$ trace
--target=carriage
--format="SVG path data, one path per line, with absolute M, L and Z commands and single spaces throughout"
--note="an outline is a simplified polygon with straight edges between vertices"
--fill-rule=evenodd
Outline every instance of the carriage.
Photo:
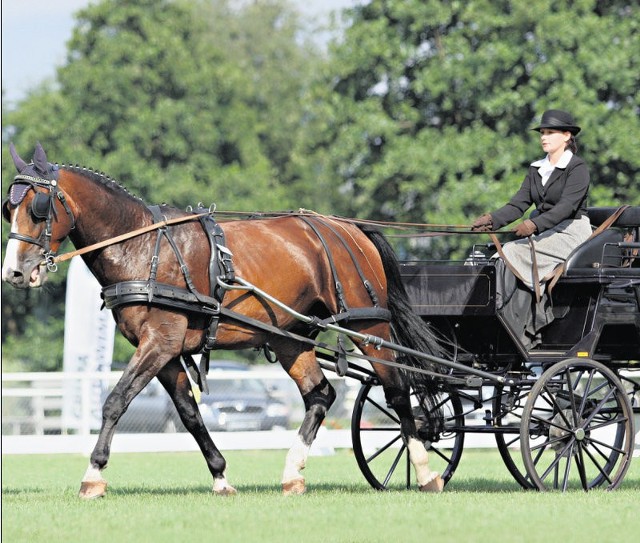
M 439 421 L 415 399 L 414 410 L 420 433 L 439 461 L 446 482 L 452 477 L 462 454 L 465 436 L 492 437 L 509 472 L 522 487 L 542 490 L 598 487 L 617 488 L 626 473 L 634 448 L 633 417 L 640 412 L 640 249 L 639 238 L 640 206 L 626 208 L 611 226 L 591 238 L 570 255 L 551 294 L 555 319 L 541 331 L 541 342 L 533 348 L 526 347 L 503 309 L 496 309 L 496 263 L 489 258 L 495 250 L 491 244 L 475 244 L 467 261 L 425 262 L 405 262 L 401 265 L 403 280 L 415 311 L 449 340 L 451 360 L 463 365 L 449 368 L 449 380 L 443 381 L 441 399 L 446 415 Z M 385 409 L 374 378 L 364 379 L 354 410 L 352 432 L 355 454 L 364 476 L 374 488 L 411 487 L 411 481 L 403 457 L 394 416 Z M 597 228 L 616 212 L 616 208 L 589 208 L 591 224 Z M 477 368 L 486 373 L 469 373 Z
M 496 269 L 491 246 L 475 246 L 468 262 L 400 262 L 382 233 L 358 221 L 305 211 L 258 216 L 248 220 L 216 222 L 213 208 L 181 211 L 169 206 L 148 206 L 105 175 L 76 166 L 49 164 L 39 144 L 29 165 L 10 148 L 18 172 L 2 210 L 11 227 L 1 278 L 18 288 L 40 287 L 51 270 L 74 254 L 81 255 L 103 287 L 103 299 L 125 337 L 138 348 L 103 407 L 103 424 L 80 489 L 82 499 L 105 496 L 107 484 L 103 477 L 117 423 L 133 398 L 156 376 L 171 397 L 183 423 L 199 445 L 212 476 L 214 494 L 235 494 L 226 477 L 226 462 L 203 424 L 187 373 L 206 392 L 207 361 L 211 349 L 257 347 L 274 354 L 301 391 L 306 411 L 298 436 L 287 455 L 282 480 L 285 495 L 305 492 L 304 469 L 310 446 L 336 394 L 321 370 L 329 370 L 362 382 L 352 417 L 353 450 L 367 482 L 378 489 L 417 486 L 420 490 L 440 492 L 457 467 L 467 433 L 493 437 L 509 471 L 525 489 L 618 487 L 629 467 L 634 447 L 634 410 L 638 410 L 637 366 L 640 355 L 640 207 L 590 209 L 591 223 L 604 225 L 569 257 L 551 294 L 555 319 L 541 333 L 539 345 L 529 349 L 519 341 L 514 324 L 496 301 Z M 58 256 L 59 245 L 69 236 L 77 250 Z M 190 356 L 197 351 L 204 354 L 199 369 Z M 322 331 L 334 334 L 336 345 L 323 340 Z

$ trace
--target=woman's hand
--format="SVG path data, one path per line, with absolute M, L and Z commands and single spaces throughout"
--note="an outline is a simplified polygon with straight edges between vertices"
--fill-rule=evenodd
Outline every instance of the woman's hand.
M 537 228 L 534 222 L 528 219 L 519 224 L 514 230 L 515 234 L 520 237 L 527 237 L 532 235 L 536 232 Z
M 477 218 L 472 224 L 471 231 L 481 231 L 479 232 L 491 231 L 493 228 L 492 218 L 490 214 L 484 214 Z

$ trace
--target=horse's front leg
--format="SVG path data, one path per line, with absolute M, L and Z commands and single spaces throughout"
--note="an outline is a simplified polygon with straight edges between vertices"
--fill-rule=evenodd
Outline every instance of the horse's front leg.
M 159 371 L 175 354 L 171 353 L 171 345 L 164 344 L 157 337 L 140 343 L 135 353 L 117 384 L 108 396 L 103 406 L 102 413 L 102 423 L 98 439 L 90 458 L 90 462 L 83 478 L 79 494 L 81 498 L 90 499 L 105 496 L 107 484 L 102 476 L 102 472 L 106 467 L 109 459 L 111 444 L 117 423 L 125 412 L 131 402 Z
M 314 352 L 298 343 L 281 350 L 275 342 L 271 344 L 283 366 L 296 383 L 301 393 L 305 407 L 305 415 L 294 444 L 287 453 L 282 480 L 282 488 L 285 495 L 303 494 L 306 489 L 305 480 L 301 472 L 305 467 L 310 448 L 325 417 L 328 410 L 335 400 L 336 394 L 334 389 L 325 377 L 317 363 Z M 300 347 L 304 347 L 303 353 Z
M 170 396 L 186 429 L 190 432 L 196 441 L 206 461 L 213 478 L 213 492 L 218 495 L 232 495 L 237 493 L 236 489 L 228 484 L 225 475 L 226 461 L 215 445 L 204 423 L 192 391 L 191 384 L 184 368 L 177 357 L 167 364 L 158 374 L 158 378 Z

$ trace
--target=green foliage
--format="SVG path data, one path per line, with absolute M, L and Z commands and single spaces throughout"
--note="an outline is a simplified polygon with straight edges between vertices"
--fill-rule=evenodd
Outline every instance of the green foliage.
M 638 4 L 629 0 L 577 0 L 573 2 L 495 0 L 370 0 L 347 10 L 326 56 L 305 39 L 303 22 L 287 0 L 262 0 L 240 3 L 229 0 L 100 0 L 79 12 L 65 62 L 54 81 L 41 85 L 12 111 L 3 111 L 2 183 L 4 193 L 14 174 L 6 143 L 11 139 L 26 158 L 38 140 L 54 162 L 75 163 L 103 170 L 150 203 L 166 202 L 182 207 L 201 201 L 225 210 L 275 210 L 304 208 L 362 218 L 420 223 L 469 224 L 473 218 L 502 204 L 520 185 L 526 166 L 541 155 L 537 134 L 528 130 L 545 108 L 569 109 L 584 129 L 579 137 L 580 154 L 587 160 L 593 177 L 590 205 L 639 204 L 640 131 L 638 90 L 640 86 L 640 20 Z M 3 287 L 2 337 L 4 358 L 18 364 L 24 354 L 17 345 L 55 330 L 49 323 L 63 316 L 64 272 L 53 276 L 51 302 Z M 450 253 L 446 241 L 430 239 L 420 244 L 422 252 L 437 258 Z M 61 358 L 57 346 L 43 368 Z M 117 357 L 127 357 L 128 347 L 116 345 Z M 403 255 L 416 247 L 400 247 Z
M 547 0 L 527 2 L 477 0 L 445 2 L 433 0 L 374 0 L 349 10 L 350 23 L 343 38 L 333 45 L 331 60 L 310 111 L 313 129 L 306 132 L 305 149 L 309 152 L 304 168 L 321 173 L 320 187 L 334 180 L 335 208 L 346 214 L 394 221 L 469 224 L 476 215 L 496 208 L 519 187 L 527 164 L 541 155 L 537 134 L 528 130 L 545 108 L 570 109 L 584 128 L 579 142 L 594 179 L 591 205 L 640 202 L 640 192 L 635 178 L 639 170 L 640 124 L 638 120 L 639 56 L 640 48 L 638 6 L 630 2 L 579 1 L 569 5 Z
M 103 170 L 150 203 L 166 201 L 181 208 L 201 201 L 217 203 L 221 209 L 272 210 L 287 206 L 286 175 L 292 147 L 300 126 L 302 90 L 314 63 L 315 51 L 297 42 L 298 21 L 287 3 L 277 0 L 252 4 L 236 11 L 227 0 L 209 2 L 156 0 L 132 3 L 121 0 L 104 0 L 79 12 L 77 25 L 68 44 L 67 63 L 58 70 L 58 89 L 37 92 L 7 116 L 7 123 L 13 127 L 13 141 L 26 154 L 39 139 L 52 158 L 60 162 L 71 162 Z
M 46 314 L 45 319 L 40 319 L 34 314 L 25 315 L 23 322 L 25 330 L 21 335 L 10 335 L 5 337 L 2 345 L 3 355 L 3 371 L 54 371 L 62 368 L 63 352 L 63 343 L 60 339 L 64 337 L 64 316 L 58 317 Z
M 292 150 L 301 126 L 303 92 L 312 73 L 318 53 L 299 38 L 300 24 L 296 13 L 285 0 L 269 0 L 245 5 L 240 9 L 228 0 L 198 1 L 145 0 L 140 2 L 104 0 L 79 11 L 72 38 L 67 45 L 67 63 L 58 70 L 55 87 L 45 84 L 27 97 L 15 111 L 3 112 L 3 141 L 12 140 L 24 158 L 30 157 L 36 140 L 42 143 L 51 161 L 78 164 L 104 171 L 150 203 L 168 202 L 181 208 L 203 202 L 228 210 L 279 210 L 295 205 L 287 188 Z M 24 320 L 33 308 L 20 303 L 22 294 L 3 285 L 3 351 L 9 359 L 19 360 L 23 354 L 16 346 L 33 323 Z M 5 144 L 2 165 L 3 193 L 15 173 Z M 56 318 L 63 316 L 64 288 L 55 295 Z M 126 356 L 130 349 L 118 341 L 115 357 Z M 58 337 L 55 357 L 61 365 L 62 336 Z M 64 273 L 52 274 L 53 281 L 64 282 Z M 4 342 L 14 329 L 15 342 Z M 50 362 L 34 369 L 52 368 Z M 3 228 L 3 247 L 7 236 Z

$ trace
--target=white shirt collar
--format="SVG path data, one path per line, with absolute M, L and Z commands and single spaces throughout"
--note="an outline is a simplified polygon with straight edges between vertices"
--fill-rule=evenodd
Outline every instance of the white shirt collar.
M 555 166 L 551 166 L 548 155 L 544 158 L 531 163 L 531 166 L 537 167 L 539 168 L 545 164 L 552 169 L 555 167 L 561 168 L 565 168 L 568 164 L 573 156 L 573 153 L 569 150 L 565 150 L 561 156 L 559 160 Z
M 545 185 L 555 168 L 566 168 L 568 164 L 573 156 L 573 153 L 569 150 L 565 150 L 558 161 L 555 166 L 550 163 L 548 155 L 543 159 L 533 162 L 531 166 L 537 167 L 542 179 L 542 185 Z

